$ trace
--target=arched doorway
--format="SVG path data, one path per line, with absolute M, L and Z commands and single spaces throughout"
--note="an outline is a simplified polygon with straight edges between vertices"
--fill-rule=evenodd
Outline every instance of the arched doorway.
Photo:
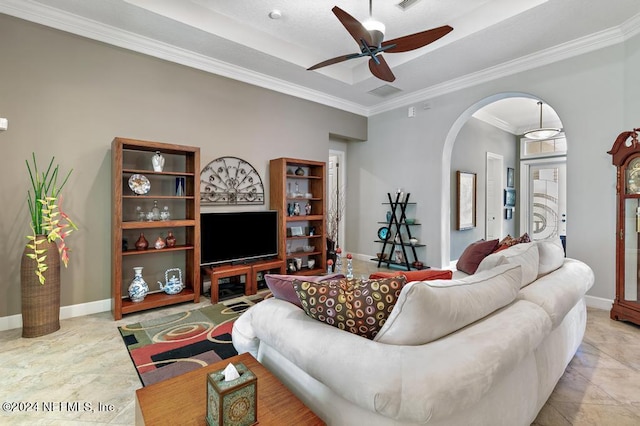
M 454 259 L 452 251 L 452 233 L 457 231 L 452 230 L 449 209 L 454 209 L 456 200 L 451 199 L 451 178 L 454 147 L 461 131 L 473 115 L 482 110 L 491 110 L 493 106 L 502 103 L 510 103 L 510 107 L 518 100 L 527 105 L 535 105 L 540 98 L 527 93 L 517 92 L 506 92 L 493 95 L 478 101 L 465 110 L 454 123 L 448 133 L 444 145 L 442 163 L 442 177 L 443 189 L 441 194 L 442 198 L 441 230 L 442 240 L 440 256 L 442 266 L 448 266 Z M 540 182 L 535 183 L 534 189 L 533 175 L 537 179 L 558 174 L 558 169 L 550 170 L 539 168 L 536 162 L 551 164 L 550 161 L 560 159 L 559 153 L 548 152 L 547 145 L 542 148 L 542 158 L 538 158 L 534 155 L 525 156 L 525 147 L 520 137 L 527 129 L 519 128 L 507 129 L 499 126 L 498 127 L 514 135 L 514 142 L 520 145 L 516 156 L 517 168 L 520 172 L 516 171 L 519 183 L 514 189 L 518 192 L 516 208 L 512 211 L 516 232 L 520 234 L 532 231 L 540 227 L 540 223 L 534 223 L 533 220 L 539 219 L 540 202 L 533 202 L 534 195 L 540 197 L 538 189 Z M 537 112 L 533 109 L 523 117 L 525 123 L 529 120 L 528 128 L 537 127 Z M 556 210 L 556 214 L 566 220 L 566 210 L 562 211 Z M 541 196 L 547 200 L 554 194 L 550 192 Z M 478 179 L 486 179 L 484 167 Z M 524 167 L 519 167 L 523 159 L 527 162 Z M 485 221 L 479 222 L 478 226 L 485 226 Z M 547 210 L 552 202 L 542 208 Z M 533 212 L 535 206 L 539 208 L 537 212 Z M 457 245 L 460 237 L 456 234 Z M 478 197 L 485 197 L 484 193 L 478 195 Z M 522 171 L 527 172 L 523 176 Z M 563 203 L 563 209 L 567 205 Z M 554 110 L 553 115 L 557 118 Z

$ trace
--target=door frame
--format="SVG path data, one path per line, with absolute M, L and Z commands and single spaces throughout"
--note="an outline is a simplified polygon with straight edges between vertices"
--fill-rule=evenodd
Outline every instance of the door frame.
M 333 183 L 329 177 L 330 160 L 333 156 L 337 157 L 338 171 L 338 180 L 341 192 L 342 192 L 341 197 L 344 203 L 346 199 L 347 184 L 346 167 L 346 151 L 335 149 L 329 149 L 329 152 L 327 166 L 327 203 L 326 207 L 328 212 L 331 206 L 334 201 L 331 197 L 334 192 L 332 185 Z M 346 248 L 344 245 L 346 241 L 346 222 L 347 210 L 346 205 L 342 212 L 341 219 L 338 229 L 338 236 L 337 247 L 341 247 L 345 252 Z

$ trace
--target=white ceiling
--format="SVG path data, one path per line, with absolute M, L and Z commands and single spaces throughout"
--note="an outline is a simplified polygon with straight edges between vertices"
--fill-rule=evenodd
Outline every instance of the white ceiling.
M 367 116 L 434 97 L 444 93 L 621 42 L 640 32 L 640 0 L 418 0 L 405 10 L 398 7 L 399 0 L 373 0 L 373 17 L 386 24 L 386 40 L 444 25 L 452 25 L 454 31 L 430 45 L 408 53 L 383 54 L 397 78 L 392 84 L 382 81 L 369 74 L 366 58 L 355 59 L 313 71 L 305 69 L 326 59 L 359 51 L 357 45 L 330 10 L 336 5 L 361 21 L 368 19 L 368 0 L 71 0 L 0 0 L 0 12 L 214 73 Z M 505 128 L 515 132 L 536 124 L 539 117 L 535 100 L 512 100 L 488 106 L 478 118 L 505 123 Z M 368 92 L 388 85 L 395 89 L 392 95 L 378 96 Z M 553 125 L 553 111 L 545 106 L 544 124 Z M 274 8 L 282 12 L 281 19 L 268 18 Z

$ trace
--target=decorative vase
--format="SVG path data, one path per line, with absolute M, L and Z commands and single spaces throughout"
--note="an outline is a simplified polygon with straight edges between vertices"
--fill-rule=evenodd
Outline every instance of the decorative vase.
M 141 302 L 149 292 L 149 288 L 142 276 L 143 267 L 133 267 L 134 271 L 134 278 L 128 288 L 129 296 L 132 302 Z
M 154 245 L 155 249 L 161 249 L 165 248 L 166 244 L 164 240 L 160 235 L 155 242 Z
M 300 176 L 304 176 L 304 169 L 302 167 L 298 167 L 295 171 L 295 175 Z
M 294 211 L 293 209 L 293 205 L 290 203 L 288 203 L 287 208 L 287 210 L 288 216 L 292 216 Z
M 157 150 L 152 158 L 152 162 L 153 170 L 157 172 L 162 172 L 164 166 L 165 160 L 161 153 Z
M 166 238 L 166 247 L 170 248 L 175 246 L 176 242 L 176 238 L 173 234 L 171 230 L 169 232 L 168 230 L 168 235 Z
M 37 266 L 36 260 L 30 258 L 25 254 L 33 252 L 33 249 L 25 247 L 22 257 L 20 274 L 21 282 L 22 328 L 22 337 L 29 338 L 43 336 L 54 332 L 60 329 L 59 315 L 60 311 L 60 256 L 56 242 L 43 241 L 37 245 L 38 249 L 45 250 L 46 257 L 44 261 L 47 267 L 43 274 L 46 282 L 42 285 L 35 273 Z M 46 236 L 38 236 L 37 240 L 46 240 Z
M 146 250 L 148 247 L 148 242 L 144 236 L 144 234 L 140 232 L 140 236 L 138 240 L 136 241 L 135 246 L 137 250 Z
M 151 211 L 152 211 L 152 217 L 153 221 L 159 221 L 161 218 L 160 214 L 160 210 L 157 203 L 157 200 L 154 200 L 154 206 Z

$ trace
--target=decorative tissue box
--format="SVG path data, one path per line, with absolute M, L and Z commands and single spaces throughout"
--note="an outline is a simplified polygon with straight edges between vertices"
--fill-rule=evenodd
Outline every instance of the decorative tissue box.
M 257 423 L 257 377 L 242 363 L 234 364 L 240 376 L 235 380 L 225 381 L 224 369 L 207 374 L 207 413 L 206 418 L 208 426 L 242 426 L 253 425 Z

